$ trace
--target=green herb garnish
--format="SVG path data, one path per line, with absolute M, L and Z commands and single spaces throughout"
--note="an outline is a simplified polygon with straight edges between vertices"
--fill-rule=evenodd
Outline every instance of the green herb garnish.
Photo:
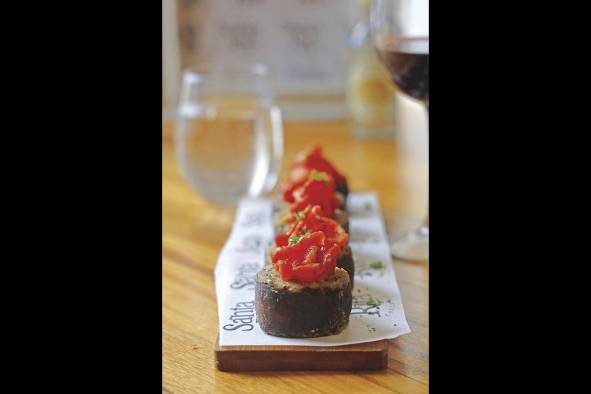
M 294 234 L 295 235 L 290 236 L 289 240 L 288 241 L 288 245 L 290 246 L 296 244 L 302 238 L 298 236 Z
M 311 173 L 311 176 L 313 180 L 322 181 L 326 183 L 329 181 L 329 175 L 325 172 L 320 172 L 314 169 L 313 169 Z
M 305 213 L 304 211 L 300 211 L 295 214 L 295 215 L 298 220 L 303 220 L 305 217 Z
M 378 302 L 370 296 L 367 302 L 367 305 L 373 306 L 377 306 L 378 304 Z
M 375 269 L 379 269 L 384 267 L 383 263 L 380 261 L 374 261 L 369 264 L 371 268 Z

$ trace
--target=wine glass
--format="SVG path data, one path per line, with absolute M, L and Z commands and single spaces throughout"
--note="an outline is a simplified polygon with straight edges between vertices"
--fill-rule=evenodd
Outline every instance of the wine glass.
M 402 93 L 424 104 L 428 120 L 429 106 L 429 61 L 428 0 L 372 0 L 370 12 L 370 29 L 374 46 L 381 60 L 387 68 L 393 82 Z M 404 235 L 392 243 L 391 250 L 394 256 L 403 260 L 420 261 L 428 260 L 429 254 L 429 217 L 427 208 L 427 213 L 423 224 L 418 228 Z
M 281 113 L 274 99 L 266 67 L 260 64 L 248 65 L 201 65 L 184 71 L 176 120 L 175 141 L 177 157 L 182 173 L 194 190 L 207 200 L 218 205 L 233 205 L 243 196 L 257 197 L 272 190 L 276 183 L 283 153 L 283 134 Z

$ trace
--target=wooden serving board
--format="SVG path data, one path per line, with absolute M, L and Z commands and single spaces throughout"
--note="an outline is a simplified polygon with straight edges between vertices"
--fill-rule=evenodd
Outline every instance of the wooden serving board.
M 388 362 L 388 353 L 389 339 L 359 344 L 327 347 L 293 346 L 220 346 L 218 337 L 214 350 L 217 369 L 224 371 L 252 371 L 275 370 L 382 370 L 387 368 Z

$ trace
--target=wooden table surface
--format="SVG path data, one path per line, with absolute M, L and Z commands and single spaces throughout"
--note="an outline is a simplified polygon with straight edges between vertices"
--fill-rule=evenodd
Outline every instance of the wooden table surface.
M 234 210 L 211 207 L 189 187 L 180 174 L 175 158 L 171 136 L 171 126 L 166 124 L 163 131 L 163 325 L 162 330 L 163 352 L 163 391 L 172 393 L 213 392 L 255 392 L 260 393 L 301 392 L 372 392 L 427 393 L 429 380 L 428 263 L 394 262 L 406 316 L 413 333 L 391 340 L 389 352 L 389 366 L 386 371 L 361 373 L 331 372 L 276 372 L 238 373 L 220 372 L 215 368 L 213 350 L 217 334 L 217 311 L 213 275 L 216 260 L 232 226 Z M 377 192 L 390 234 L 419 223 L 426 199 L 425 159 L 409 153 L 400 140 L 362 141 L 351 138 L 343 121 L 326 123 L 285 123 L 285 150 L 282 175 L 298 150 L 316 142 L 331 141 L 323 144 L 327 155 L 348 177 L 351 190 L 373 190 Z

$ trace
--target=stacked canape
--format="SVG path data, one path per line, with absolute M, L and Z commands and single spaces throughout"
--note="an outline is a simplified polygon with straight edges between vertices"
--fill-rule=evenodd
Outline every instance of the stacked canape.
M 312 148 L 297 155 L 296 159 L 292 165 L 287 181 L 283 187 L 284 199 L 289 202 L 294 202 L 291 198 L 293 191 L 303 184 L 307 179 L 311 171 L 314 170 L 328 173 L 334 179 L 336 191 L 345 198 L 349 192 L 348 184 L 346 179 L 323 155 L 322 149 L 319 145 Z
M 332 218 L 339 222 L 344 229 L 348 232 L 348 216 L 346 212 L 346 200 L 349 190 L 346 178 L 324 157 L 320 145 L 314 147 L 297 155 L 296 159 L 292 165 L 287 181 L 282 185 L 282 196 L 285 203 L 290 204 L 290 212 L 297 212 L 309 205 L 321 205 L 324 215 Z
M 255 300 L 258 323 L 265 332 L 272 335 L 288 337 L 315 337 L 337 334 L 347 326 L 351 309 L 354 266 L 351 249 L 348 244 L 348 217 L 345 211 L 348 188 L 346 178 L 324 158 L 320 146 L 299 155 L 283 188 L 283 205 L 280 209 L 280 218 L 276 224 L 275 244 L 270 248 L 269 263 L 256 276 Z

